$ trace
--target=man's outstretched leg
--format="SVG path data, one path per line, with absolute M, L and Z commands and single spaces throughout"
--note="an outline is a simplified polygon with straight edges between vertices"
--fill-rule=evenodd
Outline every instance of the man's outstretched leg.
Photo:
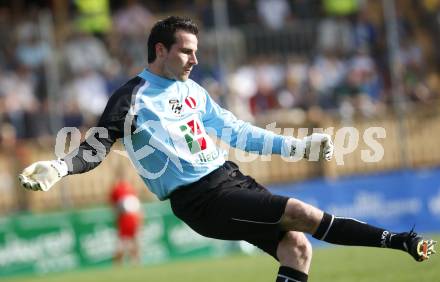
M 281 241 L 279 242 L 277 250 L 277 256 L 280 262 L 280 266 L 277 277 L 276 282 L 303 282 L 307 281 L 312 257 L 312 248 L 310 243 L 302 232 L 291 231 L 286 233 Z
M 318 209 L 301 201 L 294 199 L 289 199 L 281 223 L 286 230 L 293 230 L 305 232 L 311 234 L 316 238 L 333 244 L 357 246 L 380 247 L 398 249 L 408 252 L 415 260 L 420 261 L 429 259 L 430 255 L 435 253 L 434 249 L 435 241 L 431 240 L 426 240 L 419 236 L 413 231 L 401 233 L 394 233 L 384 229 L 379 228 L 351 218 L 338 217 L 325 213 Z

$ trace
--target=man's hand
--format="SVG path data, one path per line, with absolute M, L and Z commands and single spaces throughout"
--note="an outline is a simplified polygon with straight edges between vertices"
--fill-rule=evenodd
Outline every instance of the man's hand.
M 330 135 L 322 133 L 313 133 L 312 135 L 304 137 L 303 139 L 289 138 L 285 143 L 285 151 L 281 152 L 283 156 L 287 156 L 299 160 L 305 158 L 311 161 L 316 161 L 324 159 L 328 161 L 332 159 L 334 148 Z
M 334 146 L 332 141 L 330 135 L 322 133 L 313 133 L 312 135 L 308 136 L 303 139 L 305 149 L 304 158 L 311 160 L 320 160 L 324 159 L 330 161 L 333 155 L 334 150 Z
M 68 174 L 68 169 L 67 165 L 64 161 L 60 160 L 54 160 L 50 161 L 41 161 L 34 163 L 23 170 L 23 172 L 19 175 L 19 179 L 20 183 L 24 188 L 35 191 L 47 191 L 57 182 L 63 177 Z

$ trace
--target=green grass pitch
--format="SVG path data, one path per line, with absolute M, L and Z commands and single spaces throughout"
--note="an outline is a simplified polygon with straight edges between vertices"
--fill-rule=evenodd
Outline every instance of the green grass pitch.
M 226 281 L 237 282 L 260 282 L 275 281 L 278 264 L 269 255 L 251 255 L 253 256 L 239 255 L 215 259 L 198 259 L 179 261 L 161 265 L 140 267 L 124 266 L 96 269 L 91 269 L 59 274 L 51 274 L 43 276 L 4 278 L 1 281 L 20 282 L 125 282 L 168 282 L 172 281 L 187 282 L 222 282 Z M 434 255 L 429 261 L 421 263 L 416 262 L 408 255 L 400 251 L 382 249 L 351 247 L 332 247 L 315 249 L 309 281 L 354 282 L 380 281 L 395 282 L 416 281 L 420 282 L 429 281 L 440 281 L 440 255 Z

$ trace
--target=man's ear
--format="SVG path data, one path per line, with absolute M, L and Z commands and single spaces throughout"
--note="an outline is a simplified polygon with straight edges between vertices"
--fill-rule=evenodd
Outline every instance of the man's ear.
M 158 58 L 162 58 L 166 55 L 167 51 L 166 47 L 161 43 L 157 43 L 155 46 L 156 51 L 156 55 Z

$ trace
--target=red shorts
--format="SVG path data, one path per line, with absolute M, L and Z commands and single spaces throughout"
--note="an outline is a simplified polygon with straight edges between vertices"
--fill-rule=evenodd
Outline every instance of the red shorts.
M 120 215 L 118 219 L 118 233 L 120 238 L 134 238 L 139 228 L 140 222 L 140 217 L 138 214 L 132 213 L 126 213 L 121 215 Z

